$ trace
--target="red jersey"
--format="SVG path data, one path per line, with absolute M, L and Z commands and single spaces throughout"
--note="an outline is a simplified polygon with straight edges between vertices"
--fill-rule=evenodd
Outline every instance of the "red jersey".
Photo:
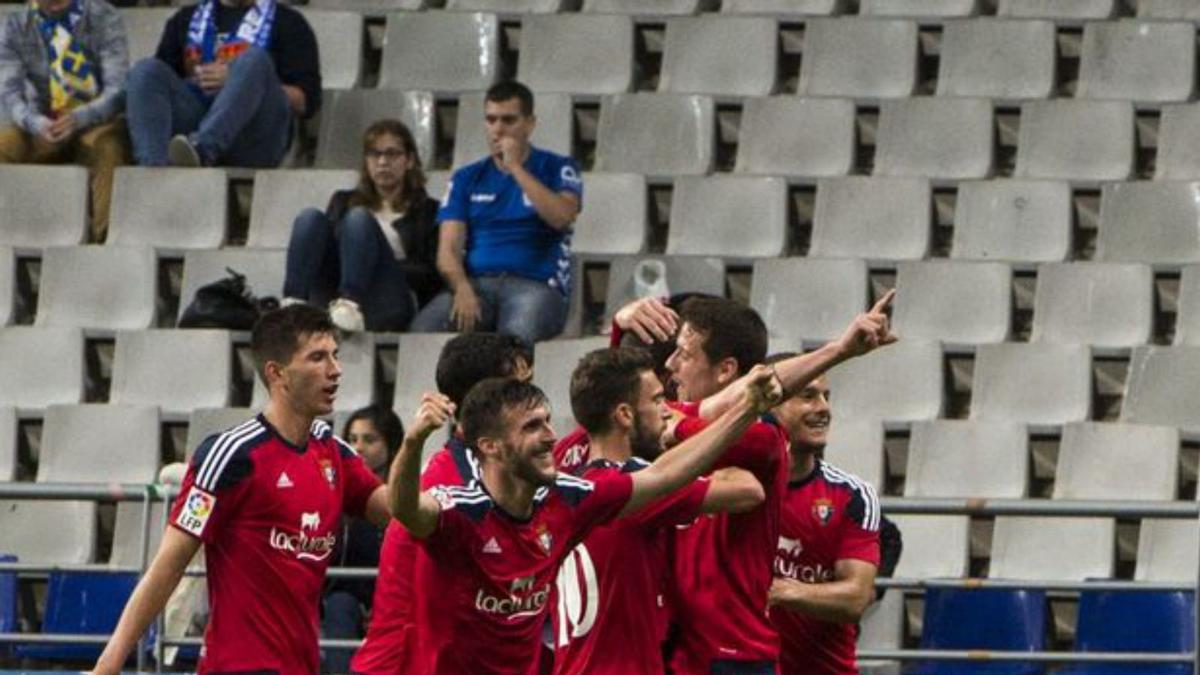
M 291 445 L 260 415 L 229 430 L 209 437 L 195 451 L 170 516 L 170 525 L 204 542 L 210 611 L 198 672 L 271 670 L 284 675 L 318 672 L 318 609 L 325 573 L 336 542 L 342 512 L 363 516 L 369 497 L 381 483 L 349 446 L 334 436 L 327 422 L 314 421 L 304 447 Z
M 836 561 L 849 559 L 862 560 L 878 567 L 880 560 L 880 508 L 874 489 L 866 482 L 818 459 L 814 470 L 807 478 L 789 484 L 783 503 L 781 530 L 774 565 L 775 575 L 810 583 L 823 583 L 833 580 Z M 821 621 L 803 614 L 774 607 L 771 611 L 771 617 L 780 634 L 782 645 L 780 662 L 782 675 L 853 675 L 858 673 L 855 656 L 856 628 L 853 624 L 843 624 Z
M 432 592 L 419 594 L 413 619 L 417 632 L 414 674 L 435 675 L 537 673 L 543 627 L 546 622 L 551 586 L 564 558 L 597 526 L 615 518 L 632 494 L 632 478 L 627 474 L 613 472 L 594 481 L 559 474 L 554 485 L 536 490 L 532 516 L 519 520 L 501 510 L 479 482 L 466 487 L 437 486 L 430 491 L 442 507 L 436 530 L 419 544 L 415 577 L 417 586 Z
M 411 612 L 418 590 L 413 587 L 413 574 L 418 543 L 398 521 L 391 520 L 381 545 L 379 570 L 368 629 L 363 643 L 351 660 L 351 671 L 365 675 L 400 675 L 408 671 L 409 660 L 414 650 Z M 456 435 L 448 440 L 445 446 L 431 457 L 421 477 L 421 489 L 425 490 L 436 485 L 463 486 L 478 475 L 476 460 L 463 440 Z
M 577 427 L 572 432 L 557 441 L 553 450 L 556 466 L 559 471 L 572 474 L 576 474 L 588 463 L 590 447 L 590 438 L 586 430 L 581 427 Z
M 708 491 L 708 481 L 702 479 L 627 516 L 595 529 L 566 559 L 557 577 L 553 629 L 555 644 L 555 674 L 636 675 L 656 675 L 663 672 L 661 645 L 666 632 L 666 614 L 662 594 L 668 571 L 666 546 L 675 525 L 692 522 L 699 514 Z M 607 475 L 634 472 L 650 465 L 643 460 L 634 457 L 621 466 L 600 459 L 584 467 L 583 478 L 598 480 Z

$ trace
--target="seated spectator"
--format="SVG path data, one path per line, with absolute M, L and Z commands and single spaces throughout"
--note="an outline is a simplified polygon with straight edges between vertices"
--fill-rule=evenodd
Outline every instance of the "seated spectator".
M 435 221 L 438 204 L 425 193 L 425 179 L 416 145 L 410 130 L 398 120 L 387 119 L 374 122 L 365 133 L 363 143 L 364 158 L 358 188 L 334 193 L 325 212 L 314 209 L 304 210 L 294 223 L 287 255 L 287 268 L 283 292 L 285 304 L 305 301 L 317 304 L 328 302 L 331 319 L 344 331 L 404 331 L 416 311 L 416 301 L 427 302 L 444 287 L 436 270 L 437 232 Z
M 155 57 L 138 62 L 129 74 L 127 112 L 134 157 L 139 165 L 275 167 L 285 156 L 297 119 L 311 117 L 320 106 L 321 84 L 316 37 L 301 13 L 274 0 L 201 0 L 198 4 L 180 9 L 166 24 Z
M 122 105 L 122 92 L 129 66 L 126 30 L 119 11 L 104 0 L 33 0 L 25 10 L 9 12 L 0 31 L 0 104 L 11 124 L 0 125 L 0 163 L 45 163 L 78 162 L 88 166 L 92 201 L 90 235 L 93 242 L 102 242 L 107 234 L 112 184 L 116 166 L 129 163 L 129 151 L 124 122 L 117 117 Z
M 392 460 L 404 435 L 403 425 L 394 412 L 377 404 L 354 411 L 346 423 L 341 437 L 359 453 L 368 468 L 385 481 Z M 374 578 L 344 579 L 329 579 L 323 598 L 322 635 L 329 639 L 360 639 L 364 636 L 366 619 L 371 611 L 375 584 Z M 365 519 L 344 517 L 332 565 L 336 567 L 378 567 L 384 531 Z M 325 672 L 349 673 L 352 650 L 325 650 Z
M 438 216 L 440 234 L 437 264 L 450 289 L 434 299 L 414 320 L 411 331 L 428 332 L 484 330 L 512 334 L 532 343 L 561 333 L 567 315 L 570 290 L 570 228 L 581 207 L 582 187 L 578 166 L 572 159 L 531 146 L 530 139 L 536 124 L 531 90 L 516 81 L 494 85 L 485 95 L 485 124 L 491 155 L 455 171 Z

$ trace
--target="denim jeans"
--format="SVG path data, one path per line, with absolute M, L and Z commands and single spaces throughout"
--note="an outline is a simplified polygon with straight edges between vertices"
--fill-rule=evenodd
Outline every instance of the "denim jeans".
M 477 325 L 477 330 L 499 332 L 518 336 L 530 344 L 554 337 L 564 329 L 570 300 L 558 290 L 545 283 L 510 275 L 473 277 L 470 281 L 481 303 L 481 320 Z M 456 332 L 457 328 L 450 319 L 453 297 L 451 291 L 444 291 L 434 298 L 417 316 L 410 327 L 412 332 Z
M 322 637 L 329 639 L 358 639 L 362 637 L 363 611 L 355 595 L 342 591 L 334 591 L 323 597 Z M 350 663 L 354 650 L 325 649 L 323 653 L 324 672 L 335 673 L 350 673 Z
M 776 663 L 768 661 L 713 660 L 710 665 L 710 672 L 714 675 L 773 675 L 777 674 Z
M 211 104 L 206 103 L 168 64 L 153 57 L 138 62 L 130 71 L 126 87 L 126 111 L 135 162 L 144 166 L 164 166 L 168 164 L 168 143 L 175 134 L 189 134 L 204 163 L 254 167 L 275 167 L 283 160 L 291 137 L 292 115 L 270 56 L 262 48 L 251 47 L 230 64 L 227 80 Z
M 400 331 L 405 329 L 415 313 L 415 301 L 402 268 L 373 214 L 361 207 L 350 210 L 337 226 L 324 213 L 316 209 L 306 209 L 295 219 L 288 247 L 283 296 L 303 299 L 320 306 L 337 297 L 345 297 L 358 303 L 363 312 L 367 329 L 374 331 Z

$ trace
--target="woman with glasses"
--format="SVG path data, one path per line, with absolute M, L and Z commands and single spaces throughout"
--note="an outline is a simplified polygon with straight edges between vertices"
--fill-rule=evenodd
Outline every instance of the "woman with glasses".
M 342 331 L 400 331 L 406 329 L 417 308 L 441 290 L 442 282 L 435 265 L 438 236 L 435 220 L 438 203 L 425 193 L 425 178 L 413 136 L 401 121 L 385 118 L 372 124 L 363 135 L 364 156 L 357 188 L 335 192 L 324 212 L 308 208 L 295 219 L 287 253 L 286 273 L 283 291 L 284 305 L 302 302 L 328 306 L 333 321 Z

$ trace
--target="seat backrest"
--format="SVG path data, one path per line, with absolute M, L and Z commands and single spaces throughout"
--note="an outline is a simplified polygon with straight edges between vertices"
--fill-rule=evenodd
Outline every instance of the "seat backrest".
M 781 258 L 755 261 L 750 298 L 750 304 L 763 318 L 769 330 L 772 344 L 799 349 L 804 342 L 823 342 L 839 337 L 855 316 L 866 310 L 869 293 L 867 264 L 861 259 Z
M 0 530 L 5 533 L 3 547 L 6 553 L 15 554 L 22 563 L 63 565 L 88 563 L 94 561 L 97 535 L 97 502 L 60 501 L 0 500 Z
M 109 635 L 115 630 L 123 609 L 137 584 L 139 575 L 135 573 L 114 574 L 99 572 L 56 572 L 50 574 L 46 592 L 46 603 L 41 632 L 46 633 L 86 634 Z M 90 660 L 99 656 L 102 650 L 100 645 L 50 645 L 30 648 L 34 653 L 48 659 L 79 660 Z
M 917 340 L 905 340 L 845 363 L 827 373 L 827 377 L 831 390 L 837 393 L 837 417 L 853 419 L 860 417 L 888 422 L 916 421 L 936 418 L 941 414 L 943 406 L 943 362 L 940 343 Z
M 404 91 L 392 89 L 356 89 L 337 91 L 327 91 L 324 100 L 319 133 L 316 162 L 318 166 L 328 168 L 358 169 L 363 163 L 362 146 L 363 133 L 374 122 L 383 118 L 395 118 L 401 120 L 412 132 L 423 165 L 427 166 L 433 161 L 435 113 L 432 93 L 425 91 Z
M 173 7 L 121 7 L 121 14 L 126 26 L 129 60 L 131 64 L 155 55 L 167 20 L 179 10 Z
M 916 22 L 898 19 L 847 19 L 817 18 L 807 22 L 798 93 L 811 96 L 842 96 L 860 98 L 904 98 L 914 95 L 917 86 L 918 58 L 918 31 Z
M 1072 219 L 1072 198 L 1070 185 L 1064 181 L 1047 181 L 1005 179 L 984 181 L 963 181 L 959 186 L 955 207 L 955 224 L 950 257 L 962 259 L 987 259 L 1032 262 L 1065 260 L 1070 252 Z
M 1045 643 L 1047 616 L 1045 591 L 1030 590 L 934 588 L 926 588 L 921 649 L 965 649 L 1023 651 L 1042 651 Z M 934 672 L 972 672 L 965 663 L 946 662 L 946 670 L 934 669 Z
M 1200 6 L 1188 0 L 1140 0 L 1137 5 L 1137 17 L 1144 19 L 1200 19 Z
M 1180 450 L 1180 435 L 1176 427 L 1107 423 L 1083 422 L 1065 425 L 1057 462 L 1053 497 L 1057 499 L 1132 500 L 1172 500 L 1176 498 L 1179 480 L 1178 469 Z M 1132 448 L 1136 451 L 1137 471 L 1128 471 Z
M 227 226 L 228 192 L 225 172 L 220 169 L 122 167 L 117 170 L 113 189 L 111 224 L 108 243 L 129 246 L 143 245 L 171 249 L 216 248 L 223 243 Z M 187 212 L 187 219 L 177 216 Z
M 425 9 L 430 4 L 429 0 L 311 0 L 310 6 L 317 9 L 358 12 L 368 16 L 382 16 L 389 12 L 400 11 L 415 11 Z
M 574 132 L 574 119 L 571 95 L 559 93 L 536 93 L 535 98 L 535 114 L 538 122 L 532 140 L 537 147 L 571 157 Z M 453 157 L 453 166 L 457 168 L 491 155 L 487 140 L 484 119 L 485 102 L 483 93 L 468 93 L 459 97 Z
M 421 89 L 440 91 L 483 91 L 495 83 L 499 74 L 500 39 L 498 17 L 492 13 L 430 12 L 426 13 L 397 13 L 389 15 L 384 38 L 379 87 L 410 90 Z
M 721 12 L 728 14 L 763 14 L 777 16 L 827 16 L 841 14 L 848 9 L 848 0 L 722 0 L 721 5 Z
M 702 255 L 732 257 L 774 257 L 783 254 L 787 242 L 788 198 L 786 181 L 778 177 L 724 176 L 676 178 L 672 200 L 669 231 L 666 251 L 667 255 Z
M 139 567 L 143 564 L 142 555 L 142 540 L 143 534 L 142 521 L 144 504 L 136 502 L 122 502 L 117 504 L 116 513 L 113 528 L 113 541 L 109 565 L 121 567 Z M 154 502 L 150 505 L 149 522 L 149 529 L 146 533 L 146 564 L 153 560 L 161 541 L 164 505 L 160 502 Z
M 704 293 L 721 297 L 725 297 L 725 265 L 721 258 L 685 256 L 640 256 L 622 256 L 614 258 L 610 266 L 608 284 L 606 291 L 605 314 L 610 317 L 627 303 L 651 295 L 658 297 L 688 292 Z
M 1053 94 L 1056 84 L 1056 29 L 1052 22 L 1038 20 L 970 19 L 946 21 L 943 32 L 937 89 L 938 96 L 976 96 L 1011 100 L 1047 98 Z
M 329 89 L 350 89 L 358 86 L 362 71 L 364 23 L 362 14 L 351 11 L 331 11 L 300 7 L 299 9 L 307 20 L 317 38 L 322 86 Z
M 999 516 L 995 519 L 989 577 L 999 579 L 1034 580 L 1064 580 L 1077 581 L 1112 578 L 1115 570 L 1115 521 L 1107 518 Z
M 47 248 L 43 257 L 36 325 L 48 327 L 76 327 L 112 330 L 149 328 L 154 320 L 157 276 L 157 263 L 154 251 L 148 247 L 127 247 L 107 245 L 102 247 L 88 246 Z
M 1126 180 L 1133 174 L 1135 137 L 1133 108 L 1130 102 L 1061 99 L 1050 101 L 1033 101 L 1022 104 L 1015 174 L 1019 177 L 1088 180 Z
M 630 17 L 621 15 L 560 14 L 562 15 L 529 16 L 523 19 L 517 78 L 536 92 L 566 92 L 591 95 L 613 94 L 626 92 L 633 88 L 635 68 L 634 26 Z
M 1200 379 L 1200 347 L 1143 347 L 1134 347 L 1131 357 L 1122 404 L 1121 420 L 1127 422 L 1176 426 L 1189 433 L 1200 432 L 1200 387 L 1195 386 Z
M 1196 80 L 1195 27 L 1189 22 L 1139 21 L 1127 20 L 1111 22 L 1090 22 L 1084 25 L 1077 96 L 1082 98 L 1117 99 L 1152 102 L 1183 101 L 1192 99 Z
M 874 171 L 877 176 L 923 176 L 933 178 L 958 179 L 985 178 L 991 174 L 993 162 L 994 128 L 992 105 L 989 100 L 980 98 L 941 98 L 928 97 L 897 100 L 889 100 L 881 102 Z
M 713 168 L 716 144 L 715 107 L 712 99 L 705 96 L 665 94 L 620 94 L 603 98 L 598 125 L 595 169 L 601 171 L 624 171 L 655 175 L 705 175 Z
M 747 98 L 744 102 L 735 170 L 740 173 L 822 177 L 847 175 L 854 168 L 856 151 L 855 106 L 851 100 L 832 98 L 809 98 L 789 96 Z
M 850 176 L 843 178 L 825 178 L 818 182 L 811 243 L 809 255 L 815 257 L 860 257 L 868 259 L 905 260 L 921 260 L 928 254 L 931 239 L 932 193 L 928 178 L 874 178 L 859 176 Z
M 638 15 L 688 15 L 695 14 L 705 8 L 711 8 L 715 3 L 705 0 L 584 0 L 582 11 L 597 13 L 620 13 Z
M 1148 265 L 1139 264 L 1075 262 L 1039 265 L 1035 295 L 1032 335 L 1033 341 L 1086 344 L 1098 347 L 1129 347 L 1147 343 L 1152 335 L 1154 316 L 1153 272 Z
M 1117 0 L 998 0 L 997 15 L 1004 17 L 1060 19 L 1106 19 L 1114 16 L 1117 9 Z
M 397 361 L 395 386 L 393 400 L 393 409 L 406 425 L 419 406 L 423 392 L 436 391 L 436 366 L 443 347 L 456 334 L 448 333 L 439 333 L 427 334 L 409 333 L 400 336 Z
M 1037 343 L 1003 343 L 980 346 L 976 351 L 972 390 L 971 418 L 1015 421 L 1030 424 L 1061 424 L 1090 419 L 1092 398 L 1092 376 L 1090 348 L 1080 345 Z
M 1185 346 L 1200 346 L 1200 265 L 1188 265 L 1183 268 L 1181 276 L 1175 327 L 1174 344 Z
M 609 339 L 603 336 L 574 339 L 561 339 L 538 342 L 535 346 L 534 359 L 536 365 L 533 382 L 544 391 L 551 405 L 552 415 L 558 420 L 573 419 L 570 395 L 570 386 L 571 376 L 582 357 L 595 350 L 608 348 Z M 567 433 L 571 429 L 560 429 L 555 425 L 555 430 L 561 435 Z
M 83 400 L 85 372 L 84 359 L 84 338 L 81 330 L 73 327 L 53 328 L 15 326 L 0 329 L 0 353 L 11 356 L 0 360 L 0 380 L 9 386 L 0 387 L 0 405 L 10 405 L 25 408 L 43 408 L 50 405 L 79 403 Z
M 447 0 L 445 9 L 456 11 L 477 11 L 511 13 L 554 13 L 564 10 L 564 0 Z
M 936 420 L 915 423 L 912 428 L 904 495 L 910 497 L 1003 498 L 1023 498 L 1028 494 L 1029 452 L 1025 426 L 1014 422 L 994 421 Z
M 46 409 L 37 477 L 37 482 L 84 482 L 147 483 L 155 481 L 159 467 L 160 445 L 159 411 L 157 406 L 104 404 L 51 405 Z
M 667 23 L 664 41 L 662 69 L 658 87 L 661 92 L 740 96 L 766 96 L 775 90 L 779 59 L 778 26 L 774 19 L 765 17 L 720 17 L 709 15 L 700 17 L 674 18 Z
M 898 292 L 894 306 L 895 331 L 906 337 L 936 340 L 961 344 L 982 344 L 1002 342 L 1010 336 L 1012 283 L 1012 271 L 1008 264 L 995 262 L 927 261 L 922 262 L 907 261 L 899 263 L 896 281 Z
M 18 460 L 17 439 L 18 429 L 16 407 L 9 405 L 0 406 L 0 482 L 14 481 L 17 477 Z M 3 583 L 3 577 L 0 577 L 0 583 Z
M 166 329 L 141 331 L 121 331 L 117 333 L 114 352 L 110 402 L 127 405 L 158 405 L 164 413 L 182 415 L 197 407 L 219 407 L 228 405 L 232 383 L 232 347 L 228 331 L 209 329 L 182 330 Z M 178 386 L 185 381 L 188 386 Z
M 1085 591 L 1080 595 L 1079 614 L 1076 635 L 1076 652 L 1134 652 L 1145 653 L 1164 652 L 1179 653 L 1193 650 L 1195 643 L 1195 594 L 1191 591 L 1146 591 L 1124 592 Z M 1154 672 L 1187 674 L 1191 666 L 1184 664 L 1173 664 L 1171 668 Z
M 1190 140 L 1200 135 L 1200 104 L 1169 104 L 1161 107 L 1158 146 L 1155 165 L 1155 180 L 1191 180 L 1200 179 L 1200 148 L 1194 147 Z
M 83 243 L 86 237 L 88 209 L 88 177 L 86 168 L 77 166 L 0 165 L 0 244 L 22 247 L 40 248 L 50 246 L 69 246 Z
M 6 326 L 13 322 L 15 311 L 16 273 L 16 256 L 14 251 L 11 247 L 0 245 L 0 327 Z
M 251 408 L 196 408 L 191 411 L 190 415 L 185 444 L 185 457 L 189 462 L 192 454 L 208 436 L 228 430 L 244 422 L 255 415 L 255 411 Z
M 900 531 L 905 549 L 895 570 L 895 576 L 901 578 L 961 578 L 969 575 L 969 548 L 970 518 L 965 516 L 909 515 L 898 514 L 890 517 Z
M 338 359 L 343 370 L 334 404 L 335 411 L 352 411 L 371 405 L 375 400 L 376 377 L 376 346 L 375 335 L 369 331 L 343 335 L 338 345 L 339 349 Z M 341 433 L 335 427 L 334 433 Z
M 980 7 L 980 0 L 862 0 L 860 4 L 860 14 L 874 16 L 905 17 L 921 18 L 926 17 L 961 17 L 978 15 Z
M 884 441 L 883 424 L 874 420 L 838 418 L 832 424 L 823 456 L 826 461 L 847 473 L 854 475 L 874 487 L 876 493 L 881 493 L 886 480 L 885 463 L 883 447 Z
M 1161 264 L 1180 264 L 1200 262 L 1200 230 L 1195 226 L 1200 219 L 1200 203 L 1197 199 L 1200 182 L 1146 181 L 1107 184 L 1102 187 L 1099 230 L 1096 247 L 1096 260 Z
M 197 290 L 202 286 L 229 277 L 229 269 L 245 276 L 248 287 L 256 297 L 280 296 L 283 283 L 286 252 L 282 250 L 237 248 L 232 249 L 188 251 L 185 255 L 180 302 L 180 316 L 194 298 Z
M 254 179 L 254 197 L 251 203 L 249 227 L 247 237 L 247 247 L 287 248 L 294 221 L 303 209 L 312 208 L 324 210 L 332 194 L 338 190 L 354 188 L 358 180 L 358 172 L 347 169 L 287 169 L 256 171 Z
M 1140 581 L 1191 582 L 1200 563 L 1200 529 L 1195 519 L 1155 519 L 1143 519 L 1139 532 L 1136 567 L 1134 579 Z
M 584 174 L 584 183 L 587 192 L 585 202 L 573 226 L 571 245 L 572 252 L 579 254 L 612 255 L 641 253 L 646 248 L 648 212 L 648 196 L 646 183 L 643 175 L 628 173 L 594 173 Z
M 859 650 L 876 649 L 897 649 L 902 646 L 904 633 L 904 597 L 902 593 L 893 591 L 885 593 L 882 599 L 870 604 L 862 617 L 857 645 Z

